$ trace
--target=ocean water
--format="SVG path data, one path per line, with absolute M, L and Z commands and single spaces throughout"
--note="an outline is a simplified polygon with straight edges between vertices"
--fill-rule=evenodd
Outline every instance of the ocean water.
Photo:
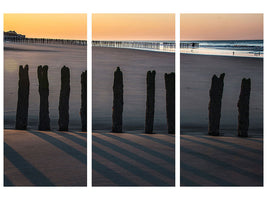
M 135 49 L 149 51 L 165 52 L 174 53 L 175 51 L 176 46 L 175 41 L 92 41 L 92 46 L 99 47 L 107 47 L 118 48 Z
M 93 129 L 98 130 L 102 129 L 111 130 L 112 124 L 112 108 L 113 94 L 112 90 L 113 84 L 113 75 L 118 65 L 123 73 L 124 87 L 124 99 L 123 122 L 123 128 L 125 131 L 138 130 L 144 130 L 145 122 L 146 96 L 146 75 L 148 70 L 156 70 L 155 112 L 154 129 L 155 132 L 165 130 L 167 130 L 166 115 L 165 89 L 164 74 L 176 71 L 175 70 L 175 54 L 171 53 L 139 50 L 120 48 L 93 47 L 92 50 L 92 125 Z
M 29 112 L 28 127 L 34 129 L 38 128 L 39 106 L 39 95 L 38 90 L 37 67 L 40 65 L 48 65 L 49 69 L 48 71 L 49 87 L 49 108 L 51 124 L 51 128 L 55 130 L 58 129 L 58 107 L 60 90 L 61 78 L 60 71 L 63 66 L 64 65 L 70 68 L 70 82 L 71 86 L 70 97 L 70 106 L 69 110 L 70 116 L 70 123 L 69 128 L 75 130 L 80 130 L 81 125 L 79 111 L 80 113 L 81 97 L 81 86 L 80 79 L 81 73 L 87 69 L 87 46 L 69 45 L 37 44 L 31 44 L 5 43 L 4 46 L 4 119 L 4 128 L 15 128 L 15 123 L 17 102 L 18 80 L 18 73 L 19 65 L 29 65 L 30 88 L 29 105 Z
M 221 41 L 215 40 L 217 41 L 181 41 L 180 46 L 180 52 L 182 53 L 195 54 L 214 55 L 233 56 L 250 57 L 263 58 L 264 53 L 263 50 L 263 40 L 219 40 Z M 189 45 L 191 44 L 195 43 L 194 44 L 196 45 Z

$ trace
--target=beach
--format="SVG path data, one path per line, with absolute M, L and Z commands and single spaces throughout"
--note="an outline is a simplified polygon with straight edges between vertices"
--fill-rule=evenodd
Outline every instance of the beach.
M 167 134 L 166 109 L 166 92 L 165 87 L 164 74 L 175 71 L 175 53 L 149 51 L 133 49 L 112 48 L 102 47 L 92 47 L 92 126 L 93 130 L 92 143 L 92 186 L 175 186 L 175 136 L 171 134 Z M 118 66 L 123 73 L 124 98 L 123 111 L 123 133 L 110 133 L 112 125 L 112 109 L 113 93 L 112 88 L 113 84 L 114 72 Z M 155 105 L 154 134 L 144 134 L 146 106 L 146 76 L 148 71 L 156 70 L 155 87 Z
M 40 44 L 15 43 L 5 42 L 4 47 L 4 150 L 4 186 L 87 186 L 87 132 L 80 132 L 81 128 L 80 110 L 81 106 L 81 73 L 87 69 L 87 53 L 86 46 L 70 45 Z M 15 126 L 17 103 L 18 93 L 19 65 L 24 65 L 29 64 L 30 93 L 29 98 L 28 125 L 27 130 L 14 130 Z M 39 85 L 37 75 L 37 67 L 40 65 L 48 65 L 49 95 L 49 110 L 51 131 L 38 131 L 39 117 L 39 109 L 40 99 L 38 89 Z M 69 112 L 69 132 L 58 132 L 58 110 L 61 81 L 61 69 L 64 65 L 70 68 L 70 89 Z
M 180 114 L 180 165 L 181 173 L 180 182 L 181 186 L 263 186 L 263 58 L 255 58 L 226 56 L 180 54 L 181 97 Z M 211 79 L 214 74 L 218 75 L 225 73 L 220 125 L 220 136 L 208 136 L 208 115 L 209 93 L 211 83 Z M 241 87 L 241 82 L 243 78 L 251 78 L 251 85 L 248 138 L 243 138 L 237 137 L 238 113 L 237 104 Z
M 114 133 L 104 130 L 100 130 L 92 133 L 92 185 L 95 186 L 175 186 L 175 136 L 171 134 L 167 134 L 163 132 L 155 134 L 144 134 L 137 131 L 130 131 L 123 133 Z
M 221 73 L 225 73 L 223 94 L 222 101 L 220 128 L 222 134 L 237 135 L 238 112 L 237 103 L 239 98 L 241 86 L 241 82 L 243 78 L 251 78 L 250 108 L 249 112 L 250 116 L 249 135 L 263 135 L 263 58 L 256 58 L 225 56 L 201 55 L 180 54 L 180 84 L 180 101 L 181 99 L 180 110 L 181 114 L 180 119 L 182 133 L 191 132 L 200 132 L 207 133 L 208 121 L 209 90 L 210 90 L 212 77 L 215 73 L 218 77 Z
M 23 130 L 15 130 L 9 129 L 4 131 L 4 186 L 87 186 L 87 133 L 78 131 L 61 132 L 57 131 L 53 131 Z
M 70 68 L 70 98 L 69 105 L 70 121 L 69 128 L 73 130 L 80 130 L 81 128 L 80 112 L 81 102 L 81 73 L 87 69 L 87 46 L 71 45 L 39 44 L 16 43 L 6 42 L 4 44 L 4 121 L 4 127 L 10 129 L 15 128 L 16 111 L 17 105 L 18 77 L 19 65 L 29 65 L 30 90 L 29 101 L 28 128 L 34 129 L 38 129 L 39 107 L 40 98 L 39 97 L 38 88 L 37 67 L 40 65 L 48 65 L 49 95 L 49 110 L 51 126 L 52 129 L 58 129 L 58 109 L 61 80 L 60 70 L 64 65 Z
M 243 138 L 232 136 L 219 136 L 217 137 L 205 135 L 204 133 L 191 133 L 188 132 L 180 137 L 180 185 L 183 186 L 263 186 L 263 138 L 254 136 L 255 137 Z
M 156 70 L 155 93 L 155 110 L 154 131 L 167 130 L 166 113 L 166 105 L 165 101 L 166 95 L 164 78 L 164 74 L 176 71 L 175 70 L 175 53 L 170 53 L 149 51 L 130 49 L 111 48 L 101 47 L 92 47 L 92 118 L 92 124 L 93 130 L 97 130 L 102 129 L 111 130 L 112 122 L 112 109 L 113 93 L 112 89 L 113 83 L 113 74 L 118 65 L 123 73 L 124 89 L 123 125 L 123 129 L 126 131 L 131 130 L 137 130 L 144 131 L 146 102 L 146 75 L 148 70 Z

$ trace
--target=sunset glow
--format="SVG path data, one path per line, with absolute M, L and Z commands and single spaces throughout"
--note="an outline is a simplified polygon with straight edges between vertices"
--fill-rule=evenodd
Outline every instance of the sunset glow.
M 15 31 L 20 34 L 26 35 L 26 37 L 31 38 L 38 38 L 69 39 L 86 40 L 87 36 L 87 14 L 4 14 L 4 31 L 11 31 L 9 30 Z
M 180 39 L 183 40 L 263 40 L 263 14 L 180 14 Z
M 95 40 L 175 40 L 175 14 L 92 14 L 92 39 Z

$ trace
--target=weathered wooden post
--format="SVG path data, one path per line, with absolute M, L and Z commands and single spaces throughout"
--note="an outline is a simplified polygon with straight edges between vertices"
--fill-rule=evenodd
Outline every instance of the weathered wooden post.
M 16 113 L 16 124 L 15 128 L 21 130 L 26 130 L 27 128 L 28 117 L 29 97 L 29 86 L 30 88 L 29 76 L 28 69 L 29 71 L 28 65 L 25 65 L 24 69 L 22 65 L 20 65 L 19 68 L 19 72 L 18 91 L 17 112 Z
M 58 123 L 59 127 L 59 131 L 68 131 L 69 119 L 69 105 L 70 87 L 70 71 L 68 67 L 64 66 L 63 66 L 61 70 L 61 86 L 59 104 L 59 118 Z
M 224 79 L 225 73 L 222 73 L 219 78 L 215 75 L 214 76 L 213 74 L 211 87 L 209 93 L 210 97 L 209 108 L 209 119 L 208 134 L 213 136 L 217 136 L 220 134 L 219 131 L 220 124 L 221 110 L 221 106 L 223 91 L 224 83 Z
M 121 133 L 122 131 L 122 122 L 123 104 L 123 75 L 118 66 L 116 70 L 114 73 L 114 77 L 113 92 L 113 101 L 112 120 L 112 132 Z
M 237 103 L 239 115 L 238 116 L 238 136 L 243 137 L 248 137 L 249 119 L 249 105 L 251 86 L 251 80 L 249 79 L 245 79 L 245 77 L 242 81 L 240 94 L 238 104 Z
M 81 77 L 81 107 L 80 111 L 82 126 L 82 131 L 87 131 L 87 70 L 84 72 L 82 72 Z
M 154 115 L 155 97 L 155 78 L 156 72 L 154 71 L 148 71 L 147 74 L 147 80 L 146 78 L 147 86 L 147 92 L 146 109 L 146 116 L 145 129 L 145 133 L 153 133 Z
M 38 75 L 39 85 L 40 103 L 39 118 L 39 130 L 50 130 L 50 126 L 49 109 L 49 104 L 48 100 L 49 92 L 49 85 L 47 73 L 48 71 L 48 66 L 46 65 L 44 66 L 38 66 L 38 72 L 37 70 Z
M 175 73 L 173 72 L 169 74 L 165 73 L 165 79 L 166 97 L 166 107 L 167 119 L 168 133 L 173 134 L 175 134 Z

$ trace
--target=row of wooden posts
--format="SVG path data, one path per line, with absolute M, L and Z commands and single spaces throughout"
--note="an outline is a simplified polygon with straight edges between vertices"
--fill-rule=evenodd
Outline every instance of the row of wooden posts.
M 225 74 L 224 73 L 219 76 L 213 75 L 212 80 L 211 87 L 209 93 L 210 97 L 209 108 L 209 122 L 208 131 L 209 135 L 217 136 L 220 135 L 219 129 L 220 125 L 221 109 L 221 105 L 223 93 L 224 82 L 224 78 Z M 239 99 L 237 104 L 238 110 L 238 136 L 243 137 L 248 137 L 249 119 L 249 103 L 251 87 L 251 80 L 249 79 L 244 79 L 246 78 L 242 79 L 241 88 Z
M 28 65 L 22 66 L 19 67 L 18 97 L 16 119 L 16 129 L 23 130 L 27 130 L 28 118 L 29 96 L 29 89 L 30 85 L 29 76 L 29 69 Z M 48 99 L 49 95 L 48 66 L 38 66 L 37 72 L 39 84 L 40 105 L 39 114 L 39 121 L 38 130 L 50 130 L 49 105 Z M 113 96 L 112 128 L 112 132 L 121 133 L 123 127 L 122 123 L 123 119 L 122 112 L 123 114 L 123 74 L 118 66 L 114 73 Z M 69 119 L 69 107 L 70 85 L 70 71 L 68 67 L 64 66 L 61 69 L 61 86 L 59 102 L 59 118 L 58 123 L 59 127 L 59 131 L 68 131 Z M 166 102 L 167 123 L 168 133 L 175 134 L 175 73 L 165 74 Z M 147 71 L 147 93 L 146 110 L 145 133 L 153 133 L 155 101 L 155 81 L 156 71 Z M 82 131 L 86 131 L 87 127 L 87 73 L 86 71 L 81 74 L 81 107 L 80 111 L 82 126 Z
M 16 38 L 10 38 L 6 39 L 5 37 L 5 41 L 8 41 L 18 43 L 22 43 L 39 44 L 54 44 L 71 45 L 78 45 L 85 46 L 87 45 L 87 41 L 85 40 L 76 40 L 58 39 L 40 38 L 18 38 L 14 37 Z
M 114 73 L 113 96 L 112 122 L 112 132 L 120 133 L 123 132 L 123 114 L 123 73 L 118 66 Z M 168 133 L 173 134 L 175 133 L 175 73 L 173 72 L 169 74 L 166 73 L 164 79 L 165 77 L 166 99 L 166 107 L 167 121 Z M 154 118 L 155 100 L 155 81 L 156 71 L 148 71 L 146 80 L 147 84 L 147 89 L 146 110 L 145 129 L 145 133 L 153 133 Z
M 15 128 L 21 130 L 27 130 L 28 118 L 29 96 L 30 81 L 29 80 L 29 69 L 28 65 L 23 66 L 19 66 L 18 96 L 16 118 L 16 123 Z M 41 66 L 41 65 L 37 67 L 37 72 L 39 84 L 40 105 L 39 112 L 39 121 L 38 130 L 50 130 L 49 105 L 48 97 L 49 97 L 48 67 L 48 65 Z M 59 118 L 58 123 L 60 131 L 68 131 L 69 121 L 69 107 L 70 85 L 70 71 L 68 67 L 64 66 L 61 69 L 61 86 L 59 102 Z M 80 112 L 82 127 L 81 126 L 82 131 L 87 131 L 87 71 L 81 73 L 81 107 Z

